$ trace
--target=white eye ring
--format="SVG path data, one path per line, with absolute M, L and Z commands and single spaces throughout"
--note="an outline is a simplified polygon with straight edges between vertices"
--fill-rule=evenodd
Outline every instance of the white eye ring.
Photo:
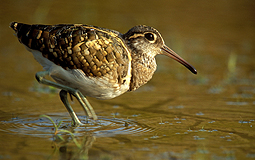
M 154 43 L 155 42 L 157 37 L 154 33 L 148 32 L 144 34 L 144 36 L 150 43 Z

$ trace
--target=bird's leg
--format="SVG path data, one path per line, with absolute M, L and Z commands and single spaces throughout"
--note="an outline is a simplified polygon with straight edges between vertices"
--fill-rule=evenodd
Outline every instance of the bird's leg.
M 75 127 L 82 125 L 82 124 L 73 110 L 67 99 L 67 91 L 63 90 L 62 89 L 59 93 L 61 100 L 65 106 L 69 113 L 72 119 L 73 124 L 71 124 Z
M 75 126 L 82 124 L 77 117 L 77 116 L 70 105 L 67 99 L 67 97 L 66 92 L 69 92 L 71 94 L 77 99 L 82 106 L 84 110 L 90 119 L 91 118 L 97 121 L 97 117 L 92 107 L 86 98 L 80 91 L 70 87 L 54 82 L 51 81 L 44 78 L 47 75 L 49 75 L 49 71 L 42 71 L 36 73 L 36 78 L 39 83 L 55 87 L 65 91 L 62 91 L 60 91 L 60 97 L 62 101 L 67 109 L 70 115 L 71 116 Z
M 71 93 L 75 98 L 76 96 L 76 98 L 83 107 L 88 116 L 94 120 L 97 120 L 98 119 L 93 108 L 88 101 L 84 95 L 78 90 L 72 90 L 74 91 L 69 91 L 69 93 Z

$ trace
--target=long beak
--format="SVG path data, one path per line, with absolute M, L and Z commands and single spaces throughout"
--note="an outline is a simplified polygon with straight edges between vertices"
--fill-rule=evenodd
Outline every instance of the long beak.
M 183 65 L 191 71 L 192 73 L 197 74 L 197 72 L 195 68 L 182 58 L 172 50 L 170 48 L 165 45 L 161 48 L 164 52 L 162 53 L 167 56 L 172 58 Z

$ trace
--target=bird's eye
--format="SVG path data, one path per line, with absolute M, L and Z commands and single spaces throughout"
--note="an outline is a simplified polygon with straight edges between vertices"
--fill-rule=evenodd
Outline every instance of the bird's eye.
M 146 36 L 144 37 L 150 41 L 154 41 L 155 39 L 154 35 L 151 33 L 147 33 L 143 36 Z

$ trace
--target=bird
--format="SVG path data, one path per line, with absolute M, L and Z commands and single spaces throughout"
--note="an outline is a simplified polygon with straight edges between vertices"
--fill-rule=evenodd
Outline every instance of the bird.
M 76 98 L 83 108 L 88 118 L 97 120 L 98 118 L 93 108 L 85 96 L 93 97 L 99 99 L 112 99 L 126 92 L 135 90 L 148 82 L 152 78 L 157 66 L 155 58 L 156 55 L 165 55 L 175 60 L 183 65 L 193 73 L 197 74 L 196 69 L 166 45 L 159 31 L 152 27 L 144 25 L 137 25 L 133 27 L 124 34 L 114 30 L 99 27 L 91 25 L 79 24 L 60 24 L 54 25 L 32 24 L 27 24 L 15 22 L 10 22 L 10 28 L 14 29 L 14 34 L 18 39 L 20 43 L 24 45 L 26 49 L 32 53 L 36 61 L 45 69 L 36 73 L 35 76 L 39 83 L 55 87 L 60 89 L 59 95 L 61 100 L 72 118 L 72 125 L 77 127 L 83 125 L 72 108 L 67 98 L 68 93 Z M 54 81 L 49 80 L 45 78 L 48 74 Z

